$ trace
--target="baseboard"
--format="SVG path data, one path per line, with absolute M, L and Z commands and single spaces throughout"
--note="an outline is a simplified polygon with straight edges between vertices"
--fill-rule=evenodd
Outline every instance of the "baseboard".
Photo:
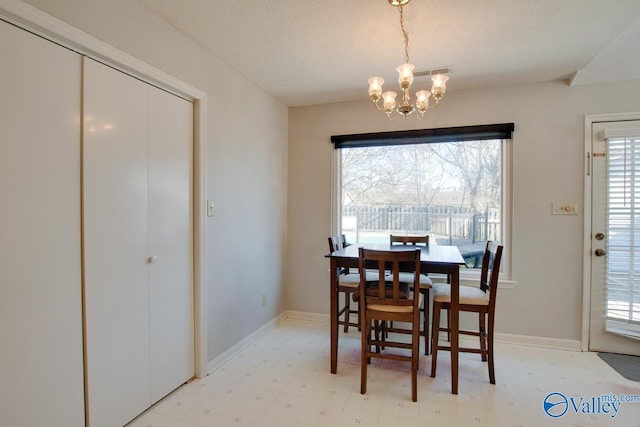
M 284 312 L 279 315 L 242 340 L 214 359 L 207 363 L 207 376 L 209 374 L 223 365 L 229 360 L 239 353 L 250 346 L 258 339 L 274 328 L 278 324 L 288 317 L 287 312 Z
M 573 351 L 582 351 L 581 346 L 581 342 L 577 340 L 562 339 L 542 337 L 500 333 L 495 333 L 495 342 L 503 344 L 514 344 L 518 345 L 553 349 Z M 284 315 L 288 318 L 312 321 L 330 322 L 330 316 L 327 314 L 313 313 L 295 311 L 285 311 Z M 464 340 L 467 337 L 460 337 Z
M 518 345 L 553 349 L 573 351 L 582 351 L 581 346 L 581 341 L 575 340 L 552 338 L 511 334 L 501 333 L 495 333 L 495 342 L 503 344 L 514 344 Z M 313 313 L 295 311 L 287 311 L 283 313 L 287 318 L 314 321 L 329 322 L 331 317 L 327 314 Z M 467 337 L 460 337 L 464 340 Z
M 581 341 L 577 340 L 563 339 L 543 337 L 518 335 L 502 333 L 495 333 L 495 342 L 503 344 L 512 344 L 535 347 L 547 348 L 560 350 L 577 351 L 582 351 Z
M 287 310 L 282 313 L 226 351 L 214 359 L 208 362 L 207 367 L 207 374 L 209 374 L 223 365 L 230 359 L 251 345 L 258 339 L 275 327 L 276 325 L 289 318 L 293 319 L 326 323 L 330 322 L 330 316 L 327 314 L 303 312 L 299 311 Z M 552 349 L 574 351 L 581 351 L 581 342 L 577 340 L 562 339 L 501 333 L 495 333 L 495 342 L 502 344 L 511 344 Z
M 283 314 L 288 318 L 303 320 L 323 322 L 329 322 L 331 317 L 327 314 L 315 313 L 287 310 Z

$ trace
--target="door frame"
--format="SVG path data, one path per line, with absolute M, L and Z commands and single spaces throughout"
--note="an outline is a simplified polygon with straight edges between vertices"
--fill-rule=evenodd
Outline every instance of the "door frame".
M 584 202 L 583 213 L 584 217 L 583 246 L 583 297 L 582 328 L 581 351 L 589 351 L 590 322 L 591 269 L 592 258 L 591 253 L 592 213 L 592 184 L 591 180 L 592 160 L 592 124 L 602 122 L 613 122 L 633 120 L 640 120 L 640 112 L 630 112 L 626 113 L 619 113 L 603 114 L 585 115 L 584 138 L 585 143 L 584 148 Z
M 103 63 L 141 80 L 181 97 L 193 103 L 193 258 L 195 373 L 196 378 L 204 378 L 207 374 L 206 285 L 207 280 L 206 257 L 207 248 L 205 207 L 206 193 L 207 97 L 206 93 L 74 27 L 59 20 L 32 6 L 17 0 L 0 0 L 0 19 L 78 53 Z

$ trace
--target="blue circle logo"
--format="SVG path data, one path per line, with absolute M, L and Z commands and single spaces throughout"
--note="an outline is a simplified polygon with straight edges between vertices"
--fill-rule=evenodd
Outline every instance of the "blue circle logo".
M 563 416 L 567 412 L 568 408 L 568 400 L 563 394 L 556 392 L 547 395 L 543 401 L 543 408 L 546 414 L 551 417 L 556 418 Z

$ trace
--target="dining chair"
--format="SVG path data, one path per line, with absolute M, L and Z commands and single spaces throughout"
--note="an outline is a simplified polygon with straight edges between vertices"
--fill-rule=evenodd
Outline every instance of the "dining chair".
M 338 324 L 344 326 L 344 332 L 347 333 L 349 326 L 357 327 L 360 331 L 360 321 L 359 316 L 356 322 L 351 320 L 351 315 L 358 315 L 360 309 L 352 309 L 351 302 L 354 294 L 358 292 L 360 281 L 360 276 L 357 271 L 353 271 L 348 268 L 342 268 L 335 274 L 338 274 L 338 291 L 344 296 L 344 306 L 338 309 Z M 344 234 L 333 236 L 328 238 L 330 252 L 334 252 L 348 245 Z M 377 279 L 377 276 L 369 272 L 367 277 L 372 280 Z M 344 320 L 340 319 L 344 313 Z
M 498 288 L 498 280 L 503 247 L 494 242 L 488 241 L 484 252 L 479 287 L 465 286 L 459 286 L 459 311 L 479 313 L 479 330 L 459 330 L 459 334 L 477 336 L 479 337 L 480 348 L 470 348 L 460 347 L 459 352 L 480 353 L 482 361 L 488 361 L 489 378 L 491 384 L 495 384 L 494 357 L 494 337 L 495 307 Z M 432 324 L 433 332 L 431 377 L 436 377 L 437 355 L 439 350 L 450 351 L 451 346 L 443 346 L 439 344 L 439 332 L 444 331 L 449 332 L 449 327 L 440 327 L 440 313 L 442 309 L 449 311 L 451 307 L 451 287 L 447 284 L 436 284 L 433 289 L 433 317 Z M 458 372 L 452 372 L 452 379 L 457 383 Z
M 420 268 L 420 249 L 412 249 L 397 251 L 359 248 L 359 270 L 361 279 L 359 291 L 361 331 L 361 394 L 365 394 L 367 385 L 367 368 L 371 358 L 378 358 L 411 362 L 412 394 L 412 401 L 417 402 L 417 378 L 420 334 L 419 317 L 419 309 L 423 293 L 409 291 L 412 285 L 414 289 L 419 286 Z M 411 337 L 410 342 L 379 338 L 377 334 L 373 336 L 372 331 L 377 330 L 378 323 L 391 321 L 411 323 Z M 415 278 L 410 282 L 400 281 L 401 263 L 404 269 L 409 264 Z M 375 267 L 379 276 L 377 280 L 367 280 L 365 269 Z M 410 350 L 410 356 L 402 352 L 387 352 L 387 347 Z M 384 275 L 387 270 L 391 271 L 389 275 Z M 382 353 L 378 348 L 385 348 Z
M 425 274 L 420 274 L 420 284 L 419 288 L 420 292 L 423 296 L 423 305 L 421 309 L 423 317 L 423 325 L 421 334 L 424 336 L 424 354 L 429 355 L 430 336 L 429 331 L 429 294 L 433 284 L 431 279 Z M 399 244 L 417 246 L 429 246 L 429 235 L 409 236 L 396 235 L 390 234 L 390 245 Z M 409 272 L 400 272 L 400 280 L 404 282 L 411 282 L 413 279 L 413 274 Z M 402 332 L 402 329 L 394 328 L 392 324 L 388 330 L 391 332 Z

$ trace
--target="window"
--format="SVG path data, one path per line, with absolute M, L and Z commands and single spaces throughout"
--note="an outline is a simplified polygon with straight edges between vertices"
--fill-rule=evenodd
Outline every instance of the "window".
M 637 338 L 640 338 L 640 278 L 638 274 L 640 265 L 640 129 L 634 131 L 628 136 L 617 136 L 607 137 L 607 211 L 606 236 L 608 236 L 606 267 L 606 327 L 608 331 Z
M 510 211 L 509 185 L 510 179 L 510 141 L 513 124 L 468 127 L 340 136 L 332 137 L 336 149 L 336 228 L 347 236 L 348 242 L 371 243 L 387 243 L 390 234 L 429 234 L 433 244 L 458 245 L 469 269 L 479 268 L 487 239 L 505 243 L 508 238 Z

